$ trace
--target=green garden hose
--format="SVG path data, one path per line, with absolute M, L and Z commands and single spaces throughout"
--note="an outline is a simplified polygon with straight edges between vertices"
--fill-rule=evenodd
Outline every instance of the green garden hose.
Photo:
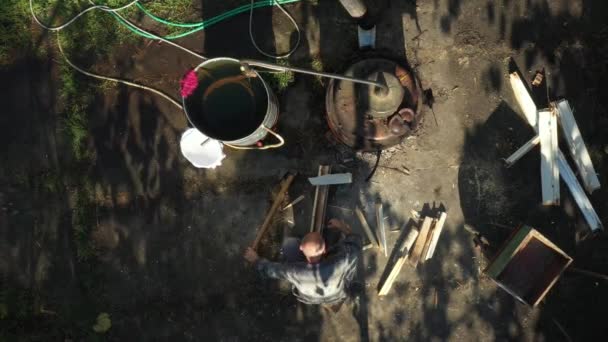
M 142 12 L 155 21 L 171 27 L 189 28 L 190 30 L 180 33 L 168 35 L 163 37 L 170 40 L 182 38 L 207 28 L 213 25 L 242 13 L 258 8 L 272 6 L 279 6 L 283 4 L 287 4 L 302 1 L 300 0 L 262 0 L 253 3 L 253 5 L 243 5 L 234 9 L 200 22 L 196 23 L 182 23 L 170 21 L 157 16 L 152 13 L 141 4 L 139 2 L 135 4 Z M 133 32 L 145 38 L 154 39 L 154 37 L 134 29 L 113 13 L 112 13 L 118 21 L 120 23 Z

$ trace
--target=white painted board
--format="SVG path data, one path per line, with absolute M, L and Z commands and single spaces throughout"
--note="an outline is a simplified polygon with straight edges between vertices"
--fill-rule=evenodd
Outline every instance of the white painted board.
M 555 114 L 549 110 L 542 110 L 538 112 L 538 130 L 540 139 L 541 151 L 540 165 L 541 173 L 542 197 L 542 203 L 545 205 L 559 205 L 559 172 L 556 160 L 557 156 L 557 122 Z
M 527 120 L 532 127 L 536 130 L 538 129 L 537 108 L 524 83 L 521 79 L 518 73 L 514 72 L 510 74 L 510 81 L 515 97 Z
M 388 257 L 386 234 L 384 221 L 383 206 L 381 203 L 377 203 L 376 206 L 376 212 L 377 226 L 380 237 L 379 239 L 381 244 L 384 251 L 385 257 Z
M 565 157 L 561 151 L 559 151 L 557 161 L 560 171 L 560 175 L 569 188 L 575 201 L 576 202 L 591 230 L 594 231 L 604 228 L 600 219 L 589 200 L 569 165 L 568 165 Z
M 331 185 L 343 184 L 347 184 L 352 183 L 352 173 L 341 173 L 339 174 L 331 174 L 314 177 L 309 178 L 309 182 L 314 186 Z
M 562 178 L 567 185 L 574 199 L 591 229 L 593 232 L 599 229 L 603 229 L 603 225 L 580 184 L 576 178 L 573 172 L 562 153 L 559 150 L 557 162 L 560 174 Z M 532 101 L 532 107 L 528 101 L 518 98 L 518 91 L 514 85 L 519 82 L 514 82 L 514 78 L 519 79 L 519 77 L 514 77 L 511 73 L 511 84 L 516 95 L 517 100 L 521 110 L 525 112 L 533 107 L 536 108 L 536 106 Z M 537 122 L 535 117 L 525 115 L 530 125 L 534 127 L 535 131 L 538 132 Z M 531 100 L 530 94 L 526 92 L 527 96 L 521 96 Z
M 563 133 L 573 159 L 577 167 L 585 189 L 590 193 L 600 188 L 600 183 L 588 151 L 584 142 L 582 136 L 575 119 L 571 108 L 567 100 L 561 100 L 554 103 L 555 104 Z
M 540 139 L 539 135 L 535 135 L 535 136 L 523 145 L 515 152 L 505 160 L 507 168 L 510 167 L 520 159 L 526 154 L 534 147 L 540 143 Z
M 441 212 L 440 216 L 431 234 L 432 234 L 430 238 L 431 240 L 426 256 L 422 256 L 422 260 L 427 260 L 431 259 L 433 255 L 437 245 L 440 235 L 442 231 L 447 218 L 447 213 Z

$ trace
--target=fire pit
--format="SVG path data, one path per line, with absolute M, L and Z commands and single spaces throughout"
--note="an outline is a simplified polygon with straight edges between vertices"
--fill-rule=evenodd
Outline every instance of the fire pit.
M 345 76 L 369 80 L 385 84 L 389 89 L 334 79 L 329 82 L 326 98 L 327 121 L 331 130 L 338 140 L 356 150 L 373 151 L 390 147 L 398 143 L 416 129 L 420 118 L 419 110 L 420 106 L 420 88 L 413 74 L 405 67 L 391 60 L 382 58 L 368 58 L 355 63 L 346 70 Z

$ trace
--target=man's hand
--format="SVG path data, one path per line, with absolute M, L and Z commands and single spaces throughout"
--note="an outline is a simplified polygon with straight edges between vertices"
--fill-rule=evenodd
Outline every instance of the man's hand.
M 253 248 L 249 247 L 248 246 L 244 254 L 244 257 L 246 261 L 252 264 L 255 264 L 259 259 L 259 257 L 257 253 Z
M 344 221 L 336 219 L 330 219 L 328 223 L 328 228 L 334 229 L 338 229 L 346 235 L 352 234 L 352 230 L 349 225 L 344 222 Z

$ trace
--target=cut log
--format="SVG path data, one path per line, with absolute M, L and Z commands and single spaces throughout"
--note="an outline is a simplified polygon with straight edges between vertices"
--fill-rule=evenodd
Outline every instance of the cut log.
M 559 170 L 557 164 L 557 121 L 556 116 L 552 111 L 546 110 L 541 110 L 538 114 L 538 128 L 540 140 L 541 150 L 540 167 L 541 171 L 542 201 L 543 205 L 559 205 L 560 196 L 559 191 Z
M 423 250 L 425 244 L 432 226 L 433 219 L 430 217 L 425 217 L 417 239 L 409 258 L 409 263 L 414 267 L 416 267 L 421 257 Z
M 404 241 L 399 251 L 399 255 L 390 272 L 388 276 L 384 282 L 380 285 L 380 289 L 378 293 L 379 296 L 383 296 L 387 294 L 390 290 L 393 283 L 396 279 L 406 261 L 408 257 L 408 253 L 412 247 L 417 238 L 419 233 L 416 229 L 412 229 L 407 236 Z
M 370 226 L 369 226 L 361 209 L 357 206 L 355 209 L 356 216 L 357 216 L 360 222 L 362 228 L 371 243 L 375 244 L 376 246 L 380 247 L 380 243 L 379 242 L 376 238 L 371 230 Z
M 425 260 L 431 259 L 434 253 L 441 233 L 445 224 L 447 217 L 447 213 L 442 212 L 439 217 L 438 221 L 435 225 L 433 229 L 431 237 L 429 239 L 431 242 L 427 253 L 423 255 Z
M 523 145 L 515 152 L 505 160 L 507 168 L 509 168 L 510 167 L 520 159 L 533 148 L 540 143 L 540 138 L 538 134 L 531 139 Z
M 567 100 L 563 100 L 551 103 L 556 107 L 563 133 L 573 159 L 576 165 L 586 190 L 590 193 L 600 188 L 600 183 L 588 151 L 584 142 L 582 136 L 575 119 L 571 108 Z

